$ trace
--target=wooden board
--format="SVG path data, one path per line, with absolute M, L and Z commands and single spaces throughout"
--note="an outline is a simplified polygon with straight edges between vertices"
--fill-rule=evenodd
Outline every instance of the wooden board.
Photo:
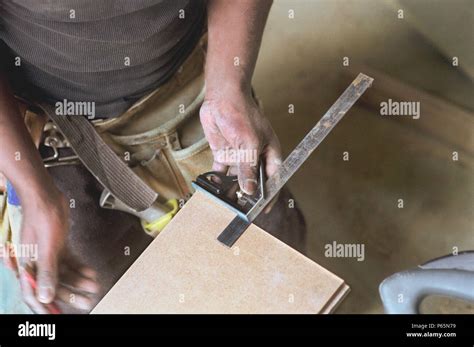
M 201 192 L 196 192 L 166 228 L 150 245 L 96 307 L 92 313 L 325 313 L 331 312 L 347 293 L 349 289 L 343 280 L 278 240 L 253 224 L 231 249 L 226 247 L 217 241 L 216 237 L 232 219 L 236 215 Z

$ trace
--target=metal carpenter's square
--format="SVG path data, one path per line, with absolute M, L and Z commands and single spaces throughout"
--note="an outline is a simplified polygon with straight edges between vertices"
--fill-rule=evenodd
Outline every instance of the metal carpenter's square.
M 334 127 L 372 83 L 372 78 L 360 73 L 351 84 L 336 101 L 326 113 L 289 155 L 279 168 L 277 172 L 273 175 L 263 184 L 262 168 L 260 172 L 259 190 L 253 197 L 240 195 L 236 202 L 231 201 L 227 193 L 230 185 L 222 183 L 232 181 L 237 184 L 236 176 L 223 176 L 219 173 L 211 172 L 200 175 L 192 185 L 197 189 L 203 191 L 216 199 L 221 203 L 232 209 L 237 215 L 217 238 L 225 245 L 231 247 L 286 183 L 324 139 Z

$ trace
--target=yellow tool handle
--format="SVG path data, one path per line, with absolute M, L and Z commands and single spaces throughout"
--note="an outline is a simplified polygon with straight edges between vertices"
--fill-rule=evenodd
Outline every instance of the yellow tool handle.
M 147 222 L 142 219 L 141 222 L 143 228 L 150 236 L 155 237 L 160 233 L 171 220 L 178 211 L 179 207 L 178 200 L 176 199 L 169 199 L 165 204 L 170 210 L 170 211 L 156 220 L 151 222 Z

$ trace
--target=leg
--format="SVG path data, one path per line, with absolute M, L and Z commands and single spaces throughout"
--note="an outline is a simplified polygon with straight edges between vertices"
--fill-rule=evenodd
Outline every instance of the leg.
M 70 228 L 68 238 L 68 250 L 81 262 L 97 271 L 99 282 L 103 290 L 102 296 L 109 290 L 152 240 L 142 229 L 139 221 L 136 217 L 122 212 L 99 208 L 99 198 L 102 190 L 100 185 L 84 166 L 80 165 L 52 167 L 49 171 L 59 189 L 66 195 L 70 202 Z M 62 308 L 65 313 L 77 313 L 77 311 L 62 304 Z
M 306 238 L 306 232 L 307 234 L 305 219 L 300 209 L 296 204 L 292 207 L 289 206 L 290 199 L 294 199 L 287 187 L 284 187 L 280 192 L 278 199 L 274 206 L 269 214 L 262 213 L 255 221 L 255 224 L 290 246 L 305 254 Z

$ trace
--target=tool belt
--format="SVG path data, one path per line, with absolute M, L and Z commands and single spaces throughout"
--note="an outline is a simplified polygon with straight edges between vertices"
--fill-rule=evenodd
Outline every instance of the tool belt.
M 191 54 L 170 80 L 137 102 L 117 118 L 91 120 L 91 122 L 102 140 L 109 146 L 146 185 L 159 194 L 162 202 L 167 205 L 171 213 L 159 226 L 141 223 L 150 235 L 155 236 L 177 211 L 177 200 L 185 201 L 192 193 L 191 181 L 199 174 L 210 169 L 212 165 L 213 157 L 199 120 L 199 110 L 204 98 L 205 90 L 203 68 L 205 59 L 206 37 L 204 36 Z M 45 167 L 51 167 L 62 165 L 76 165 L 81 163 L 80 158 L 70 150 L 71 145 L 55 123 L 45 117 L 44 113 L 37 107 L 21 102 L 22 113 L 29 128 L 34 141 L 37 146 L 41 144 L 50 148 L 53 154 L 44 160 Z M 5 212 L 0 224 L 8 225 Z M 7 238 L 5 230 L 0 236 L 0 240 Z M 125 185 L 134 183 L 125 181 Z M 5 204 L 0 204 L 3 209 Z
M 95 128 L 110 147 L 120 156 L 129 155 L 128 164 L 150 187 L 167 199 L 174 198 L 187 199 L 191 193 L 191 181 L 200 173 L 210 168 L 212 164 L 212 155 L 199 120 L 199 109 L 203 102 L 205 89 L 203 71 L 205 52 L 201 43 L 169 82 L 138 102 L 118 118 L 94 121 Z

